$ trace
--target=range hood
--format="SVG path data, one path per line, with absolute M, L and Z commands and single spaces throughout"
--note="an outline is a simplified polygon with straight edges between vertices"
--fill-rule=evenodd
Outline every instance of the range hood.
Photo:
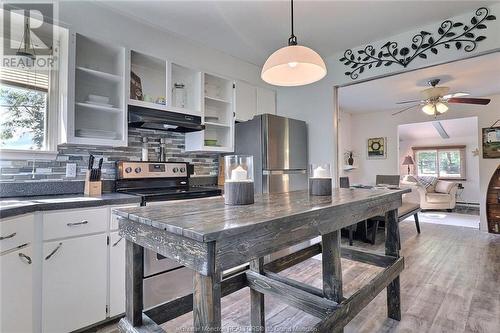
M 185 133 L 204 130 L 205 126 L 201 124 L 201 117 L 161 110 L 130 105 L 128 107 L 128 125 L 132 128 L 138 128 Z

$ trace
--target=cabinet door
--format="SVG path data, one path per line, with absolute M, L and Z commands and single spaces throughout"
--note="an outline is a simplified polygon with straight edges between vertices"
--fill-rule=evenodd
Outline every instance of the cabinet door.
M 32 276 L 33 272 L 32 255 L 31 247 L 27 247 L 17 251 L 0 256 L 0 332 L 7 332 L 11 333 L 20 332 L 24 333 L 33 332 L 33 299 Z
M 276 95 L 275 91 L 268 89 L 258 87 L 257 90 L 256 114 L 276 114 Z
M 252 119 L 256 112 L 256 87 L 248 84 L 241 81 L 237 81 L 235 85 L 235 119 L 238 121 L 246 121 Z
M 112 317 L 121 314 L 125 312 L 125 240 L 118 235 L 118 232 L 114 232 L 110 234 L 110 285 L 109 312 L 109 316 Z
M 106 319 L 107 283 L 107 238 L 105 234 L 91 236 L 81 237 L 66 240 L 47 242 L 43 246 L 42 318 L 43 324 L 43 331 L 48 333 L 69 332 Z

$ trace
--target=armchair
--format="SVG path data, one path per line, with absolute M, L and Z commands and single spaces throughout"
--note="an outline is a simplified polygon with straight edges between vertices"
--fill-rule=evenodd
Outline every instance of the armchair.
M 445 209 L 449 211 L 455 208 L 456 202 L 456 195 L 458 188 L 458 184 L 453 182 L 448 181 L 438 180 L 435 186 L 426 189 L 423 185 L 419 184 L 415 177 L 408 175 L 403 178 L 401 184 L 409 186 L 417 191 L 421 209 L 432 209 L 441 210 Z

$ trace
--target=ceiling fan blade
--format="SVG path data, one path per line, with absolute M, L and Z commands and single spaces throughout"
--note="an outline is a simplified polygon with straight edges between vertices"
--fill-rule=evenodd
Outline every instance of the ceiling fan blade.
M 420 105 L 421 104 L 417 104 L 412 106 L 411 106 L 403 109 L 392 114 L 392 116 L 394 116 L 409 110 Z
M 455 103 L 472 104 L 483 105 L 487 105 L 489 104 L 491 100 L 490 99 L 482 98 L 465 98 L 457 97 L 455 98 L 451 98 L 446 101 L 449 103 Z
M 412 100 L 408 101 L 404 101 L 398 102 L 395 104 L 403 104 L 410 103 L 421 102 L 421 100 Z
M 457 93 L 448 94 L 443 96 L 442 98 L 444 99 L 448 99 L 456 97 L 463 97 L 468 96 L 471 94 L 464 92 L 455 92 Z

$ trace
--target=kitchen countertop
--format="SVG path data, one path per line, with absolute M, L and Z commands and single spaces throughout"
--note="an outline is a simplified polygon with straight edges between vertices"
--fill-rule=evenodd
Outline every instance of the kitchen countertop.
M 119 193 L 105 193 L 99 197 L 89 197 L 82 195 L 57 195 L 26 197 L 22 197 L 0 198 L 0 218 L 4 218 L 39 211 L 43 211 L 92 207 L 111 205 L 138 203 L 142 202 L 139 196 L 130 195 Z
M 286 193 L 261 195 L 255 197 L 255 203 L 250 205 L 234 206 L 225 205 L 223 197 L 217 197 L 201 200 L 191 200 L 191 202 L 179 205 L 174 202 L 158 206 L 153 206 L 119 209 L 114 210 L 115 213 L 127 219 L 201 242 L 209 242 L 227 236 L 231 237 L 251 230 L 260 224 L 259 228 L 265 228 L 269 220 L 273 223 L 291 221 L 295 217 L 309 214 L 313 220 L 318 215 L 337 213 L 341 209 L 345 210 L 344 214 L 352 215 L 361 204 L 367 204 L 373 207 L 373 211 L 377 211 L 378 204 L 393 200 L 394 202 L 401 201 L 402 194 L 410 192 L 410 189 L 334 189 L 331 196 L 310 196 L 308 191 L 298 191 Z

